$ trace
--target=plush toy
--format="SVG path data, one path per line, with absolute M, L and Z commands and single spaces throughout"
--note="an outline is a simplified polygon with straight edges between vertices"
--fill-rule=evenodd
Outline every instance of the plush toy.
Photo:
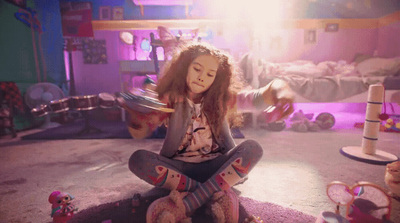
M 386 165 L 385 175 L 384 179 L 385 183 L 389 188 L 393 197 L 398 197 L 396 198 L 400 199 L 400 161 L 395 161 L 397 162 L 393 162 Z
M 233 190 L 229 189 L 228 190 L 224 190 L 214 193 L 209 203 L 207 203 L 208 208 L 206 213 L 210 214 L 213 218 L 213 223 L 217 223 L 238 222 L 239 216 L 239 201 L 237 196 Z
M 181 193 L 176 190 L 172 190 L 169 195 L 169 196 L 161 198 L 157 200 L 150 204 L 147 211 L 146 218 L 146 223 L 167 222 L 176 222 L 187 223 L 191 222 L 191 218 L 186 217 L 185 209 L 186 210 L 181 197 L 185 197 L 187 194 L 187 192 L 183 192 Z
M 261 218 L 257 216 L 252 215 L 250 216 L 246 218 L 245 217 L 244 223 L 264 223 L 264 222 Z
M 387 132 L 400 132 L 400 122 L 396 123 L 392 118 L 388 118 L 384 124 L 384 131 Z
M 302 110 L 298 110 L 300 111 L 293 113 L 293 114 L 290 119 L 291 123 L 291 129 L 298 132 L 319 131 L 322 129 L 328 129 L 332 127 L 334 125 L 335 121 L 334 116 L 331 114 L 326 112 L 322 113 L 317 116 L 315 121 L 312 121 L 314 115 L 313 113 L 309 113 L 305 114 Z
M 75 211 L 79 210 L 72 204 L 72 199 L 73 201 L 74 197 L 68 193 L 57 191 L 53 191 L 50 195 L 48 199 L 49 203 L 52 204 L 52 209 L 51 216 L 53 219 L 53 223 L 65 223 L 70 220 L 73 216 Z

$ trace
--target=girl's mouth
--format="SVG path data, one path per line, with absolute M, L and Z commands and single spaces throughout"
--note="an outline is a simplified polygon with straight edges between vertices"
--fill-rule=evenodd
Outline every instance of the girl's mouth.
M 204 86 L 196 82 L 191 82 L 194 84 L 201 87 L 205 87 Z

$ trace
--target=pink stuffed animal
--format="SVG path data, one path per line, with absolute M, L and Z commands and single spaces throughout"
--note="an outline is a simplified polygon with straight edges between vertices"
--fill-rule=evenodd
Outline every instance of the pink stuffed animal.
M 57 191 L 53 191 L 50 195 L 48 199 L 49 203 L 53 204 L 52 205 L 52 210 L 51 217 L 53 217 L 53 223 L 65 223 L 73 217 L 74 213 L 74 211 L 77 211 L 77 207 L 76 209 L 72 203 L 71 203 L 74 198 L 73 196 L 68 193 Z

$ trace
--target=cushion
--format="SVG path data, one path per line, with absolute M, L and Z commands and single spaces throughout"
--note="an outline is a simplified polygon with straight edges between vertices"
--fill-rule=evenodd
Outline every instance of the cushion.
M 400 58 L 370 58 L 356 65 L 356 70 L 363 76 L 395 76 L 400 70 Z

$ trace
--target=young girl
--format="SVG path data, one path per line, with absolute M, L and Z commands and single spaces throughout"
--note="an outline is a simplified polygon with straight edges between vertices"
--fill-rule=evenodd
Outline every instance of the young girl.
M 221 222 L 238 222 L 238 199 L 230 188 L 244 178 L 262 157 L 263 151 L 260 145 L 256 141 L 246 140 L 236 146 L 232 137 L 226 117 L 229 109 L 240 109 L 248 106 L 265 109 L 268 105 L 276 105 L 280 108 L 286 107 L 286 111 L 281 114 L 282 119 L 293 111 L 292 105 L 293 97 L 290 90 L 284 82 L 277 80 L 262 88 L 244 92 L 237 92 L 234 63 L 229 55 L 205 43 L 192 43 L 179 49 L 165 67 L 155 90 L 158 94 L 159 100 L 165 103 L 170 110 L 156 110 L 147 113 L 139 112 L 127 102 L 122 100 L 122 104 L 129 113 L 130 117 L 128 128 L 134 138 L 142 138 L 150 135 L 161 122 L 167 123 L 167 131 L 164 143 L 159 154 L 141 149 L 133 153 L 129 161 L 129 168 L 138 177 L 155 186 L 168 189 L 172 191 L 169 196 L 156 200 L 149 206 L 146 218 L 148 222 L 177 222 L 188 220 L 191 214 L 198 208 L 207 202 L 211 202 L 211 211 L 216 221 Z

